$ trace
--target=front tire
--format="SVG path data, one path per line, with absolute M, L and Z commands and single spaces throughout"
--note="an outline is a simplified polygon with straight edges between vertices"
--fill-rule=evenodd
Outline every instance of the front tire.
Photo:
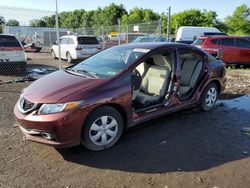
M 51 54 L 53 58 L 53 59 L 57 59 L 56 55 L 53 49 L 51 52 Z
M 218 94 L 218 88 L 216 84 L 215 83 L 211 83 L 209 84 L 208 84 L 206 88 L 204 90 L 201 96 L 201 101 L 200 106 L 201 110 L 206 111 L 208 111 L 214 108 L 215 104 L 217 100 Z
M 104 106 L 97 109 L 90 114 L 82 128 L 81 140 L 83 145 L 90 150 L 95 151 L 99 151 L 107 149 L 113 146 L 119 139 L 122 133 L 123 129 L 123 119 L 120 113 L 115 109 L 111 107 L 107 106 Z
M 73 61 L 72 57 L 69 51 L 68 53 L 67 51 L 66 55 L 66 59 L 68 63 L 72 63 Z

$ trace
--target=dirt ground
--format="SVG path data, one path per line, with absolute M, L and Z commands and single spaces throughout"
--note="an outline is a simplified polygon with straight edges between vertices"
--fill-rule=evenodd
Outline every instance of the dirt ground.
M 160 187 L 164 188 L 181 187 L 218 187 L 247 188 L 250 184 L 250 133 L 243 132 L 243 128 L 250 128 L 250 112 L 242 110 L 232 109 L 219 104 L 214 110 L 207 112 L 201 112 L 197 109 L 192 109 L 172 114 L 140 125 L 125 131 L 117 145 L 106 151 L 98 152 L 91 152 L 80 146 L 68 149 L 58 150 L 51 147 L 35 143 L 25 140 L 19 128 L 15 126 L 15 120 L 13 114 L 13 108 L 23 88 L 27 87 L 31 82 L 0 84 L 0 91 L 0 183 L 0 187 L 6 188 L 11 187 L 88 187 L 119 187 L 124 188 L 129 187 Z M 226 90 L 220 98 L 225 99 L 235 98 L 250 93 L 250 70 L 237 69 L 227 69 L 227 75 L 228 81 Z

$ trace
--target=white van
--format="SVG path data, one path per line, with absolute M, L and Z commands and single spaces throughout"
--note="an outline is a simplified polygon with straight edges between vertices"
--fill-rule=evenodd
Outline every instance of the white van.
M 221 33 L 221 31 L 216 28 L 212 27 L 206 27 L 188 26 L 183 26 L 178 28 L 176 36 L 176 42 L 191 44 L 195 38 L 196 37 L 200 36 L 204 36 L 204 33 Z
M 82 59 L 86 58 L 100 51 L 101 49 L 101 45 L 97 39 L 97 38 L 93 36 L 75 35 L 66 35 L 59 38 L 60 42 L 60 46 L 61 56 L 62 59 L 65 59 L 70 63 L 75 60 Z M 58 58 L 59 56 L 59 52 L 58 41 L 56 41 L 53 46 L 52 45 L 51 51 L 53 58 Z

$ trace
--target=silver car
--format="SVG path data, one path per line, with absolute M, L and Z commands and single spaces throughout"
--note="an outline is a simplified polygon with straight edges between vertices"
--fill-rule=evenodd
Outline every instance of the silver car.
M 93 36 L 75 35 L 66 35 L 59 38 L 59 41 L 56 41 L 52 47 L 51 51 L 53 58 L 59 58 L 59 45 L 57 44 L 61 44 L 60 45 L 61 58 L 67 60 L 68 64 L 75 60 L 82 59 L 84 59 L 100 51 L 101 49 L 101 45 L 97 39 L 97 38 Z

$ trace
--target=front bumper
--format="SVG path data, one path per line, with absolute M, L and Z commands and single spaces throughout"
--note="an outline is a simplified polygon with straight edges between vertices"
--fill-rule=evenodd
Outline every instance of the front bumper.
M 75 146 L 80 144 L 81 136 L 81 129 L 86 116 L 80 109 L 74 110 L 76 111 L 71 111 L 53 114 L 43 115 L 37 115 L 36 110 L 28 114 L 22 114 L 18 109 L 16 104 L 14 109 L 14 113 L 17 121 L 21 130 L 28 140 L 52 146 L 58 148 L 63 148 Z

